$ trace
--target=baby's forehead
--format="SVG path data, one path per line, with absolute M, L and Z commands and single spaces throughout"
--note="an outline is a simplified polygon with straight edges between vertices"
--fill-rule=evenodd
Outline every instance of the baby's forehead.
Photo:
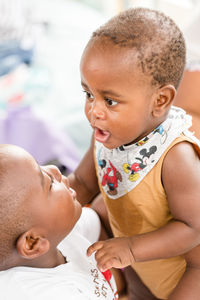
M 10 160 L 14 159 L 18 160 L 16 159 L 22 158 L 26 159 L 27 156 L 31 156 L 30 155 L 27 151 L 22 148 L 15 145 L 9 144 L 3 144 L 1 145 L 0 146 L 0 153 L 1 157 L 6 157 L 6 159 Z
M 19 183 L 24 181 L 26 177 L 27 176 L 31 176 L 34 172 L 35 167 L 36 168 L 37 164 L 33 157 L 26 151 L 23 149 L 19 147 L 12 145 L 1 145 L 0 148 L 0 171 L 4 173 L 4 178 L 8 177 L 12 180 L 15 179 Z

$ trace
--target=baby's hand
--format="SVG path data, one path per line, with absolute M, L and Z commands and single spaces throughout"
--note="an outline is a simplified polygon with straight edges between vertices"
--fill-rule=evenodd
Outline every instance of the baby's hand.
M 96 251 L 95 256 L 95 260 L 96 258 L 98 268 L 103 272 L 113 267 L 116 268 L 122 268 L 132 264 L 135 260 L 133 254 L 131 250 L 131 238 L 129 237 L 124 237 L 122 238 L 113 238 L 108 240 L 102 241 L 97 242 L 90 246 L 87 251 L 87 255 L 89 256 L 94 252 Z

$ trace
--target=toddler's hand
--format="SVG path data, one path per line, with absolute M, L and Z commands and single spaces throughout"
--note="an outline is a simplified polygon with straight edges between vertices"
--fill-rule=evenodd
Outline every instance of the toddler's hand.
M 95 260 L 96 258 L 98 268 L 103 272 L 113 267 L 116 268 L 122 268 L 132 264 L 135 260 L 133 254 L 131 250 L 131 238 L 129 237 L 123 237 L 121 238 L 113 238 L 108 240 L 102 241 L 97 242 L 90 246 L 87 251 L 87 255 L 89 256 L 94 252 L 96 251 L 95 256 Z

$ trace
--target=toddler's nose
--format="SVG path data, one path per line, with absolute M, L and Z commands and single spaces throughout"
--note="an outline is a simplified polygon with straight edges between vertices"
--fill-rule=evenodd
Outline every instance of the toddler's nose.
M 90 109 L 91 116 L 91 120 L 96 119 L 104 119 L 105 117 L 105 113 L 103 105 L 103 101 L 98 99 L 96 99 L 92 102 L 91 111 Z

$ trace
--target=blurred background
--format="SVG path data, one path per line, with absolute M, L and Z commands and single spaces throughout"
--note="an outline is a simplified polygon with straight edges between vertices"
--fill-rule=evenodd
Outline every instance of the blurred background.
M 0 139 L 0 143 L 12 143 L 23 147 L 34 155 L 40 164 L 51 162 L 57 164 L 63 172 L 71 172 L 77 165 L 90 143 L 91 130 L 84 115 L 84 96 L 80 85 L 79 64 L 82 52 L 93 31 L 112 16 L 130 7 L 143 6 L 160 10 L 172 17 L 182 29 L 185 35 L 188 49 L 187 64 L 191 68 L 198 69 L 200 60 L 200 40 L 199 36 L 200 20 L 200 0 L 60 0 L 0 0 Z

